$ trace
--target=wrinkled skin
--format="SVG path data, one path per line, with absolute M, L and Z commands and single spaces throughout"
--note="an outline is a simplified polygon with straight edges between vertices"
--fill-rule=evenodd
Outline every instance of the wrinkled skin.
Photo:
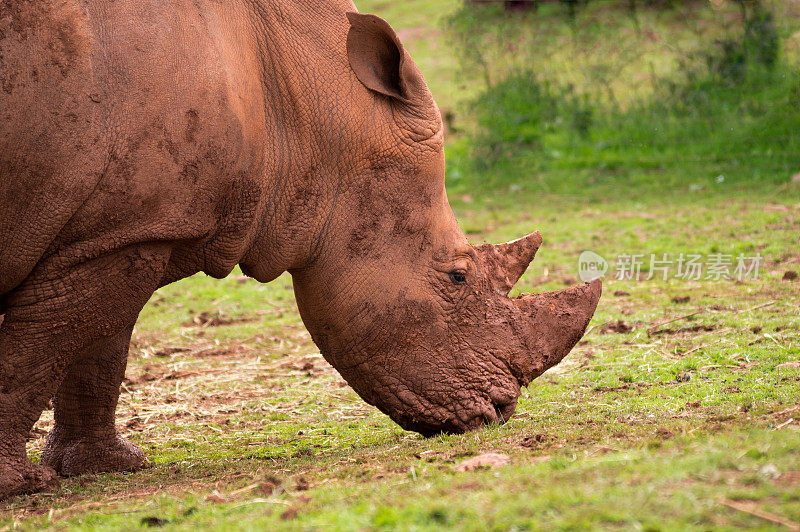
M 503 422 L 513 413 L 520 388 L 565 356 L 582 335 L 600 296 L 599 281 L 552 294 L 506 297 L 542 242 L 538 232 L 508 244 L 471 247 L 457 225 L 445 195 L 442 121 L 424 80 L 390 27 L 377 17 L 358 15 L 347 1 L 207 0 L 0 0 L 0 314 L 5 314 L 0 325 L 0 497 L 57 487 L 57 474 L 135 470 L 148 465 L 142 452 L 116 434 L 114 416 L 132 329 L 142 307 L 157 288 L 200 271 L 222 278 L 237 265 L 262 283 L 291 271 L 301 315 L 322 353 L 363 398 L 406 428 L 426 434 L 467 431 L 488 422 Z M 51 397 L 56 421 L 38 466 L 28 462 L 24 439 Z

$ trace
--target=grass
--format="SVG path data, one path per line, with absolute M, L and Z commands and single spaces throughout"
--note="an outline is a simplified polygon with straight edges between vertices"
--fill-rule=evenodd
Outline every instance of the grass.
M 18 523 L 28 528 L 120 529 L 163 521 L 166 528 L 301 529 L 533 529 L 613 527 L 658 529 L 772 526 L 771 522 L 722 504 L 726 502 L 800 522 L 800 366 L 800 300 L 797 281 L 782 281 L 784 271 L 800 269 L 797 238 L 800 228 L 800 190 L 790 189 L 780 194 L 731 198 L 725 195 L 690 198 L 677 204 L 654 197 L 635 206 L 619 200 L 582 206 L 570 198 L 539 198 L 526 192 L 487 198 L 453 197 L 456 212 L 474 242 L 503 240 L 538 227 L 547 241 L 520 288 L 544 292 L 577 281 L 577 254 L 589 248 L 609 258 L 623 252 L 759 253 L 765 258 L 759 281 L 616 281 L 611 273 L 589 334 L 567 359 L 525 390 L 516 416 L 507 424 L 472 434 L 427 439 L 404 431 L 360 400 L 321 358 L 297 317 L 287 276 L 265 286 L 235 276 L 219 281 L 199 275 L 160 290 L 147 306 L 138 325 L 118 415 L 120 431 L 145 449 L 154 467 L 136 474 L 112 474 L 66 479 L 60 493 L 16 498 L 5 505 L 0 530 Z M 453 466 L 468 457 L 488 450 L 511 455 L 511 466 L 459 474 Z M 46 411 L 29 446 L 36 458 L 53 415 Z M 649 336 L 649 326 L 698 311 L 702 312 L 667 324 Z M 622 320 L 631 332 L 614 332 L 607 325 Z
M 198 275 L 155 293 L 137 325 L 117 416 L 120 433 L 143 448 L 154 466 L 138 473 L 93 475 L 64 480 L 58 493 L 17 497 L 0 505 L 0 529 L 125 529 L 416 530 L 515 530 L 605 528 L 660 530 L 755 528 L 767 529 L 800 523 L 800 282 L 782 279 L 787 271 L 800 272 L 800 183 L 790 180 L 790 165 L 776 169 L 759 166 L 758 159 L 741 157 L 738 171 L 765 174 L 763 182 L 744 179 L 714 180 L 719 171 L 713 159 L 683 172 L 679 165 L 654 168 L 637 166 L 633 148 L 622 166 L 625 180 L 611 167 L 516 167 L 515 174 L 491 176 L 483 183 L 464 162 L 465 141 L 448 144 L 450 197 L 461 226 L 473 242 L 506 240 L 539 228 L 546 241 L 519 287 L 524 292 L 553 290 L 578 281 L 578 255 L 589 249 L 611 261 L 603 297 L 585 338 L 562 363 L 527 387 L 512 421 L 474 433 L 426 439 L 405 431 L 359 399 L 318 353 L 298 317 L 288 274 L 265 286 L 236 273 L 221 281 Z M 622 254 L 761 255 L 760 278 L 745 280 L 615 280 L 616 257 Z M 420 43 L 415 35 L 437 36 L 436 13 L 446 8 L 435 2 L 397 3 L 359 2 L 360 10 L 385 16 L 396 28 L 426 28 L 405 39 L 430 80 L 440 71 L 430 51 L 444 44 Z M 459 473 L 459 462 L 485 451 L 510 455 L 509 466 Z M 53 417 L 48 410 L 30 435 L 29 454 L 37 460 Z M 450 62 L 441 80 L 456 71 Z

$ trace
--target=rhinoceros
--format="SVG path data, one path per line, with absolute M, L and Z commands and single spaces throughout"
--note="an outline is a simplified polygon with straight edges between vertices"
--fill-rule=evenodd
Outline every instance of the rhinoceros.
M 155 289 L 199 272 L 222 279 L 236 267 L 264 284 L 289 271 L 301 317 L 322 354 L 364 400 L 405 428 L 425 435 L 462 432 L 510 419 L 522 387 L 562 359 L 582 336 L 601 295 L 599 280 L 555 292 L 507 297 L 542 243 L 539 232 L 500 245 L 471 245 L 459 228 L 446 196 L 442 120 L 425 80 L 391 27 L 378 16 L 360 14 L 349 0 L 259 0 L 0 0 L 0 314 L 6 314 L 0 329 L 0 498 L 54 487 L 59 475 L 136 470 L 148 464 L 141 450 L 120 437 L 115 428 L 115 412 L 134 322 Z M 25 438 L 51 398 L 55 421 L 38 465 L 27 459 Z

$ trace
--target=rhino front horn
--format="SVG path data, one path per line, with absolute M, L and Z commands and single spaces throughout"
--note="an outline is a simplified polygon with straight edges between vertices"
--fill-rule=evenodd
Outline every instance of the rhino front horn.
M 509 242 L 494 245 L 490 244 L 483 244 L 475 248 L 487 269 L 487 273 L 496 291 L 502 295 L 507 295 L 513 286 L 526 270 L 536 253 L 542 242 L 542 237 L 539 230 L 520 238 Z
M 512 370 L 522 385 L 526 385 L 545 371 L 559 362 L 566 356 L 583 335 L 595 311 L 602 292 L 602 284 L 599 278 L 590 282 L 553 292 L 525 295 L 511 301 L 531 318 L 526 343 L 528 348 L 526 352 L 516 354 L 511 361 Z

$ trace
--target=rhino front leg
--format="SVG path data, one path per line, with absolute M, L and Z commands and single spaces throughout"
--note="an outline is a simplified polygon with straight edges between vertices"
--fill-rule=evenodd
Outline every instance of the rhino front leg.
M 33 272 L 28 281 L 9 295 L 7 312 L 0 330 L 0 499 L 14 495 L 39 491 L 57 486 L 57 479 L 51 463 L 62 468 L 67 457 L 65 442 L 79 431 L 78 422 L 94 431 L 94 442 L 99 441 L 100 426 L 113 427 L 113 411 L 117 395 L 109 391 L 117 387 L 125 366 L 118 358 L 141 309 L 159 284 L 169 257 L 169 248 L 160 246 L 131 248 L 62 270 L 45 266 Z M 51 437 L 43 465 L 34 465 L 27 460 L 25 445 L 26 437 L 49 400 L 55 396 L 59 403 L 55 435 Z M 79 412 L 80 405 L 93 404 L 84 418 Z M 82 467 L 78 458 L 66 461 L 78 470 Z M 135 452 L 120 440 L 120 446 L 128 451 L 128 458 Z M 56 452 L 60 441 L 65 452 Z M 81 370 L 87 374 L 75 380 Z M 109 362 L 116 356 L 116 365 Z M 68 456 L 80 456 L 74 452 Z
M 84 356 L 72 363 L 54 399 L 55 426 L 48 436 L 40 464 L 50 467 L 63 476 L 116 471 L 134 471 L 147 467 L 148 463 L 143 453 L 138 447 L 122 438 L 117 432 L 115 426 L 115 414 L 121 381 L 124 377 L 131 334 L 133 327 L 131 326 L 109 342 L 91 350 Z

